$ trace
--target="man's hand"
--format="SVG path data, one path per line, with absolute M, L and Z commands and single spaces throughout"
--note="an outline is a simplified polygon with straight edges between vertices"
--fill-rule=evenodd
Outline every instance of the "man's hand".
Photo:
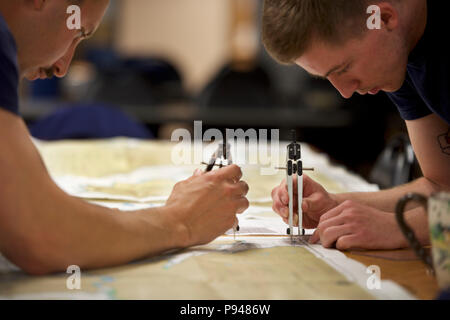
M 203 174 L 198 171 L 190 178 L 176 184 L 169 198 L 166 203 L 167 214 L 171 216 L 172 222 L 180 226 L 180 232 L 186 233 L 182 245 L 183 247 L 188 246 L 207 243 L 213 240 L 224 233 L 235 225 L 236 221 L 236 214 L 244 212 L 249 207 L 249 202 L 246 197 L 249 187 L 244 181 L 240 181 L 242 174 L 241 169 L 236 165 L 232 165 Z
M 336 200 L 319 184 L 306 175 L 303 175 L 303 199 L 302 203 L 303 219 L 303 227 L 308 229 L 317 227 L 320 217 L 329 210 L 337 206 L 338 204 Z M 272 190 L 273 210 L 281 216 L 286 224 L 288 223 L 289 207 L 289 198 L 286 180 L 283 180 L 280 185 Z M 298 214 L 297 201 L 294 201 L 294 225 L 298 226 Z M 297 198 L 297 178 L 295 175 L 293 181 L 294 198 Z
M 315 232 L 310 239 L 310 243 L 316 243 L 320 240 L 321 244 L 325 247 L 335 247 L 341 250 L 345 250 L 353 248 L 364 249 L 395 249 L 408 246 L 397 224 L 393 213 L 385 212 L 348 200 L 341 204 L 321 216 L 319 224 Z

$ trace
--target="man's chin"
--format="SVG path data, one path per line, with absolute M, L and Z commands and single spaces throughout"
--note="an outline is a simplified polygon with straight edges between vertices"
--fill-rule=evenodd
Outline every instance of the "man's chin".
M 402 75 L 404 76 L 395 76 L 391 79 L 395 79 L 392 81 L 382 89 L 384 92 L 388 92 L 390 93 L 399 91 L 402 87 L 405 81 L 406 75 Z
M 24 74 L 23 77 L 24 78 L 30 81 L 34 81 L 40 78 L 40 72 L 37 70 L 33 71 L 30 71 Z
M 38 75 L 33 75 L 35 76 L 25 76 L 26 79 L 30 81 L 34 81 L 40 78 L 39 77 Z
M 401 89 L 402 85 L 403 84 L 394 86 L 392 85 L 384 88 L 381 90 L 387 93 L 390 93 L 395 92 Z

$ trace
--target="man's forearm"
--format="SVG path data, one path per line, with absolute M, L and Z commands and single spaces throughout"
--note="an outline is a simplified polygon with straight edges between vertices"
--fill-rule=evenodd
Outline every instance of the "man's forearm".
M 65 270 L 70 265 L 77 265 L 84 269 L 97 268 L 122 264 L 140 258 L 161 253 L 167 250 L 182 246 L 182 232 L 175 233 L 176 226 L 167 220 L 164 207 L 132 212 L 123 212 L 94 205 L 55 191 L 57 192 L 42 193 L 39 205 L 21 212 L 15 212 L 17 220 L 13 223 L 18 229 L 12 226 L 4 234 L 1 238 L 8 237 L 10 245 L 5 247 L 3 251 L 5 255 L 27 272 L 35 274 L 40 274 Z M 29 199 L 29 203 L 33 203 L 33 199 Z
M 428 197 L 432 193 L 440 190 L 440 187 L 429 180 L 422 177 L 410 183 L 389 189 L 376 192 L 358 192 L 335 194 L 331 196 L 340 204 L 346 200 L 350 200 L 388 212 L 394 212 L 397 201 L 406 194 L 410 192 L 420 193 Z
M 0 111 L 0 143 L 3 149 L 0 159 L 0 251 L 13 262 L 29 273 L 39 274 L 65 270 L 70 265 L 77 265 L 83 268 L 95 268 L 115 265 L 185 245 L 185 232 L 178 222 L 169 220 L 173 215 L 166 212 L 167 208 L 163 207 L 135 212 L 122 212 L 90 204 L 82 200 L 69 196 L 56 186 L 47 172 L 38 152 L 32 143 L 23 122 L 9 113 Z

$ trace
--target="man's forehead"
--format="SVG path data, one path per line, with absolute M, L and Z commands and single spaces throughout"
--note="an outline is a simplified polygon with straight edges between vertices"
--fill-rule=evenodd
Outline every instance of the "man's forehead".
M 82 24 L 84 28 L 87 33 L 93 33 L 97 30 L 100 25 L 102 19 L 108 7 L 109 0 L 85 0 L 81 2 L 81 18 Z
M 342 45 L 331 45 L 320 42 L 316 42 L 309 47 L 304 54 L 295 60 L 295 63 L 312 75 L 326 78 L 331 73 L 344 66 L 352 60 L 353 54 L 350 42 Z

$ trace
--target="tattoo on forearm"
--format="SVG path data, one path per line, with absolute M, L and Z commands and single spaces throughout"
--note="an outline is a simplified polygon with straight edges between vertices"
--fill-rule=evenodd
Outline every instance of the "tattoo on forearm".
M 438 142 L 441 149 L 444 154 L 450 155 L 450 128 L 449 126 L 449 130 L 445 133 L 438 136 Z

